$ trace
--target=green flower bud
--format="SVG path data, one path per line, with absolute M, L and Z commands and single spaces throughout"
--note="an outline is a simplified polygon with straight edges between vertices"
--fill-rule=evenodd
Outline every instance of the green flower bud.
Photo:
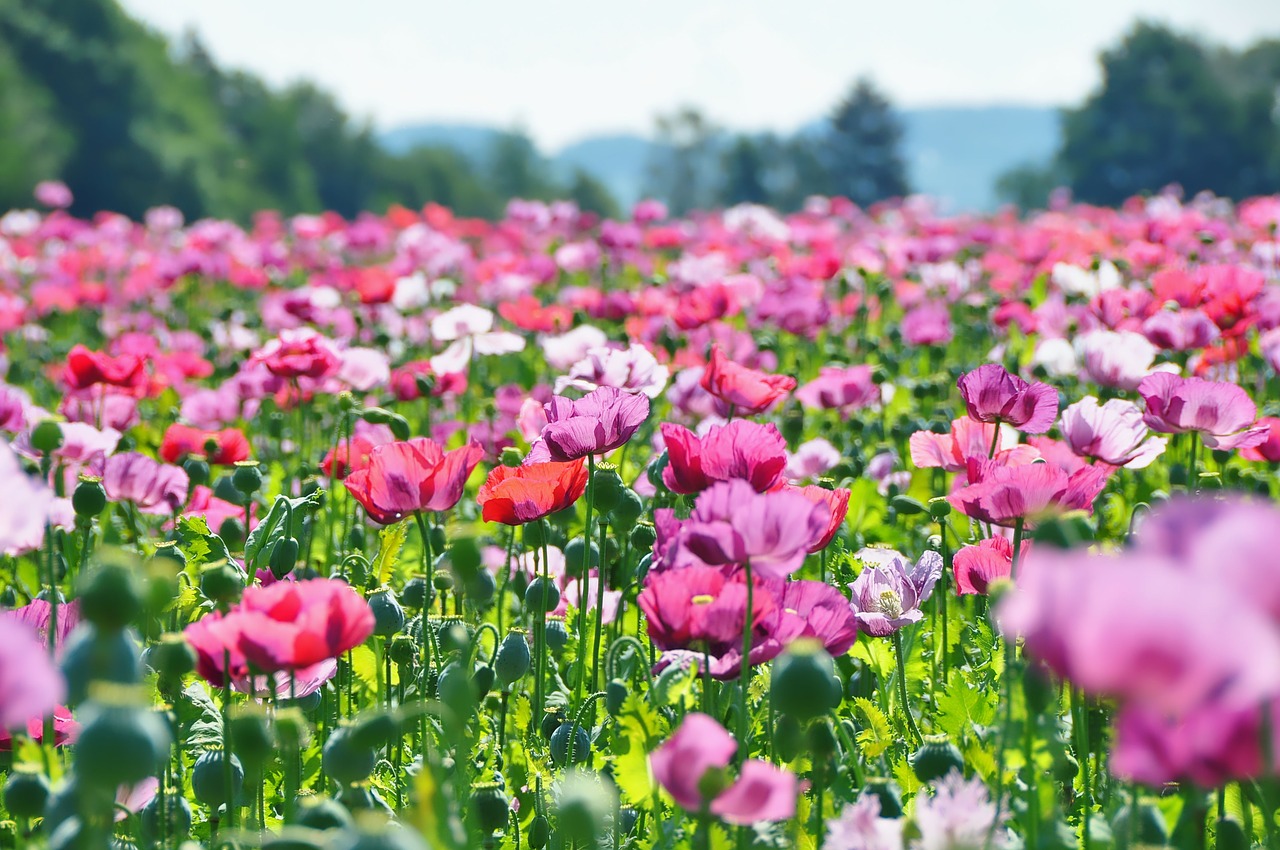
M 263 481 L 259 465 L 256 461 L 240 461 L 235 464 L 235 469 L 232 475 L 232 483 L 236 490 L 243 494 L 246 498 L 261 489 Z
M 809 749 L 816 759 L 823 760 L 829 759 L 835 755 L 838 749 L 837 740 L 830 719 L 822 718 L 810 726 L 808 733 L 808 741 Z
M 592 495 L 594 508 L 602 514 L 608 514 L 619 504 L 625 486 L 618 472 L 610 465 L 601 465 L 596 470 L 595 474 L 591 479 Z
M 617 716 L 621 711 L 629 692 L 626 681 L 614 678 L 605 687 L 605 701 L 606 709 L 611 716 Z
M 229 605 L 238 601 L 243 592 L 245 584 L 245 576 L 238 568 L 229 563 L 224 562 L 207 566 L 200 573 L 200 588 L 206 598 L 218 605 Z
M 644 503 L 640 496 L 633 490 L 625 487 L 621 492 L 618 502 L 612 509 L 611 516 L 614 525 L 618 528 L 624 530 L 633 527 L 637 521 L 644 513 Z
M 383 587 L 369 596 L 367 602 L 374 615 L 374 627 L 373 634 L 383 637 L 389 637 L 398 633 L 404 628 L 406 619 L 404 610 L 396 599 L 392 589 Z
M 539 576 L 530 582 L 524 596 L 524 603 L 526 611 L 535 615 L 552 611 L 558 607 L 560 600 L 560 594 L 552 579 Z
M 366 779 L 371 775 L 376 763 L 376 752 L 372 747 L 360 745 L 355 739 L 351 727 L 341 727 L 331 734 L 323 749 L 322 760 L 322 768 L 327 775 L 341 785 L 351 785 Z
M 650 463 L 646 470 L 646 473 L 649 483 L 655 487 L 658 492 L 662 492 L 667 489 L 663 479 L 663 472 L 670 463 L 668 453 L 664 450 L 657 458 Z
M 577 724 L 565 722 L 560 725 L 551 736 L 550 751 L 554 763 L 562 767 L 572 763 L 576 764 L 585 762 L 590 752 L 591 743 L 587 731 Z
M 499 646 L 494 658 L 493 667 L 498 681 L 507 689 L 529 671 L 531 664 L 531 653 L 524 629 L 511 628 Z
M 187 642 L 181 633 L 168 633 L 161 636 L 158 642 L 151 645 L 145 655 L 146 664 L 158 674 L 162 679 L 179 680 L 195 668 L 196 654 L 194 650 Z
M 80 600 L 82 617 L 104 631 L 123 629 L 138 617 L 142 610 L 143 589 L 135 571 L 119 563 L 106 563 L 83 576 L 80 583 Z
M 88 702 L 81 712 L 82 727 L 76 743 L 74 762 L 76 774 L 80 781 L 96 787 L 113 789 L 123 785 L 133 785 L 154 774 L 167 754 L 171 741 L 169 726 L 155 711 L 113 694 L 111 702 Z
M 1146 801 L 1140 801 L 1138 806 L 1136 832 L 1137 844 L 1163 847 L 1169 844 L 1169 832 L 1163 815 L 1155 805 Z M 1134 834 L 1133 817 L 1133 803 L 1131 802 L 1117 812 L 1112 822 L 1112 834 L 1119 836 L 1129 836 Z
M 782 714 L 778 718 L 774 728 L 774 744 L 775 750 L 781 762 L 788 763 L 796 758 L 804 745 L 804 732 L 798 720 L 790 714 Z
M 528 846 L 534 850 L 542 850 L 547 846 L 550 835 L 550 825 L 548 819 L 542 815 L 536 815 L 530 825 L 528 833 Z
M 508 446 L 503 448 L 500 457 L 500 465 L 507 467 L 518 467 L 523 463 L 524 455 L 519 449 L 513 446 Z
M 278 580 L 282 580 L 294 570 L 299 558 L 300 548 L 298 540 L 292 537 L 285 537 L 277 540 L 273 547 L 269 562 L 269 568 L 273 576 Z

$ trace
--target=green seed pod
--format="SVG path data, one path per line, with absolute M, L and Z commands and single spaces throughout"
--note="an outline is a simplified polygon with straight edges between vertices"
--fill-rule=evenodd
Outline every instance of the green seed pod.
M 211 476 L 211 470 L 206 458 L 191 456 L 183 460 L 182 467 L 187 474 L 191 487 L 207 485 Z
M 82 617 L 103 632 L 123 629 L 136 619 L 142 611 L 143 588 L 136 572 L 118 563 L 106 563 L 88 573 L 80 582 L 80 601 Z
M 341 785 L 352 785 L 368 778 L 372 773 L 376 763 L 376 751 L 371 747 L 361 745 L 356 741 L 351 727 L 342 727 L 333 732 L 324 746 L 322 757 L 322 768 L 327 775 Z
M 580 538 L 575 538 L 564 546 L 565 568 L 566 575 L 577 578 L 582 577 L 587 569 L 600 567 L 600 552 L 594 542 L 587 544 Z
M 245 539 L 244 525 L 239 518 L 228 516 L 220 525 L 217 533 L 230 550 L 239 550 Z
M 438 699 L 460 716 L 469 716 L 474 710 L 478 697 L 471 673 L 456 661 L 445 666 L 439 677 L 436 690 Z
M 45 419 L 33 428 L 30 434 L 30 440 L 31 446 L 41 453 L 46 455 L 52 453 L 62 446 L 64 438 L 61 426 L 57 421 L 50 419 Z
M 1169 844 L 1170 835 L 1163 815 L 1155 805 L 1146 801 L 1140 801 L 1138 808 L 1137 843 L 1142 845 L 1165 846 Z M 1132 824 L 1133 810 L 1133 803 L 1131 802 L 1119 810 L 1112 822 L 1112 834 L 1119 836 L 1129 836 L 1134 834 L 1134 828 Z
M 890 501 L 890 505 L 899 513 L 903 515 L 919 515 L 928 513 L 928 509 L 918 500 L 908 496 L 902 495 L 894 496 Z
M 109 704 L 93 702 L 86 705 L 81 714 L 82 727 L 75 748 L 75 769 L 80 781 L 102 788 L 117 788 L 122 785 L 133 785 L 155 774 L 171 743 L 169 726 L 160 716 L 150 709 L 125 703 Z
M 834 730 L 828 718 L 821 718 L 810 726 L 807 737 L 809 750 L 817 760 L 824 760 L 829 759 L 837 753 L 838 745 Z
M 792 643 L 775 663 L 771 684 L 771 701 L 776 710 L 802 721 L 820 716 L 839 704 L 842 694 L 832 659 L 818 640 L 801 639 Z
M 531 665 L 531 653 L 524 629 L 511 628 L 499 647 L 494 657 L 493 668 L 498 682 L 507 688 L 523 677 L 529 670 Z
M 550 749 L 553 762 L 558 766 L 563 767 L 570 763 L 571 756 L 574 764 L 586 762 L 589 754 L 591 743 L 587 731 L 577 724 L 565 722 L 560 725 L 551 736 Z M 570 752 L 572 743 L 572 755 Z
M 168 824 L 163 833 L 169 835 L 189 835 L 192 823 L 192 812 L 191 807 L 186 798 L 175 794 L 166 795 L 165 804 Z M 141 835 L 145 846 L 158 844 L 162 833 L 160 807 L 161 799 L 158 794 L 150 799 L 139 812 L 139 823 Z
M 565 648 L 569 639 L 568 631 L 563 617 L 555 616 L 548 616 L 546 620 L 545 639 L 548 648 L 554 652 L 559 652 Z
M 359 747 L 365 747 L 377 750 L 389 745 L 402 735 L 401 725 L 396 717 L 386 711 L 377 711 L 373 712 L 363 712 L 351 726 L 352 743 Z
M 418 576 L 412 578 L 407 581 L 401 593 L 400 600 L 403 606 L 415 611 L 419 611 L 428 606 L 434 598 L 434 590 L 424 577 Z
M 902 818 L 903 810 L 900 792 L 897 785 L 891 779 L 880 777 L 868 777 L 859 796 L 874 795 L 880 800 L 880 818 Z
M 200 571 L 200 588 L 205 597 L 217 605 L 230 605 L 238 601 L 245 587 L 246 577 L 238 568 L 228 563 L 211 564 Z
M 263 481 L 261 472 L 257 461 L 242 461 L 236 463 L 232 478 L 232 484 L 246 499 L 254 493 L 261 489 Z
M 461 654 L 469 650 L 471 645 L 471 636 L 466 626 L 455 619 L 438 622 L 438 629 L 437 633 L 441 651 L 447 654 Z
M 963 757 L 959 750 L 946 735 L 925 735 L 920 748 L 908 759 L 913 770 L 920 782 L 927 783 L 943 778 L 954 770 L 963 773 L 964 767 Z
M 71 635 L 60 665 L 67 684 L 67 703 L 74 706 L 88 699 L 91 684 L 101 682 L 129 685 L 139 684 L 142 674 L 138 649 L 133 638 L 127 630 L 101 631 L 91 624 L 82 624 Z
M 398 633 L 403 630 L 406 620 L 405 613 L 391 589 L 385 587 L 376 591 L 368 597 L 367 602 L 374 615 L 374 627 L 373 634 L 383 637 L 389 637 Z
M 196 759 L 191 772 L 191 784 L 194 797 L 202 805 L 207 807 L 214 813 L 229 802 L 227 798 L 226 765 L 229 757 L 231 765 L 231 793 L 234 801 L 239 801 L 243 792 L 244 770 L 239 758 L 235 754 L 228 755 L 224 750 L 208 750 Z
M 87 519 L 101 515 L 107 504 L 107 497 L 100 479 L 94 478 L 82 478 L 77 485 L 72 495 L 72 506 L 77 517 Z
M 492 667 L 488 665 L 480 665 L 473 674 L 472 681 L 477 696 L 477 700 L 482 701 L 491 690 L 496 680 L 496 676 Z
M 256 772 L 272 754 L 275 747 L 274 737 L 266 713 L 254 703 L 240 707 L 231 721 L 233 748 L 234 755 L 245 765 Z
M 354 822 L 348 810 L 335 800 L 328 798 L 320 798 L 303 805 L 300 809 L 298 817 L 299 825 L 320 831 L 352 829 Z
M 644 503 L 640 496 L 633 490 L 625 487 L 621 492 L 617 503 L 611 511 L 611 518 L 615 527 L 622 530 L 632 528 L 640 517 L 644 514 Z
M 789 714 L 782 714 L 778 718 L 774 728 L 774 743 L 775 751 L 782 763 L 789 763 L 799 755 L 804 744 L 804 733 L 799 721 Z
M 652 549 L 656 542 L 657 536 L 655 527 L 651 523 L 645 522 L 638 522 L 632 529 L 630 533 L 630 542 L 633 548 L 639 551 L 646 552 Z
M 411 636 L 404 634 L 397 634 L 391 639 L 388 651 L 393 662 L 402 668 L 414 666 L 419 658 L 419 648 Z
M 560 601 L 560 593 L 553 580 L 539 576 L 530 582 L 524 596 L 524 602 L 526 611 L 534 615 L 545 613 L 555 610 L 558 606 Z
M 519 467 L 523 464 L 524 454 L 519 449 L 513 446 L 507 446 L 502 449 L 499 460 L 501 465 L 507 467 Z
M 948 500 L 944 497 L 936 497 L 929 500 L 928 505 L 928 510 L 933 519 L 937 520 L 941 520 L 949 517 L 952 512 L 952 508 Z
M 453 573 L 447 570 L 438 569 L 433 573 L 432 580 L 432 584 L 435 590 L 442 592 L 446 592 L 452 590 L 455 586 L 456 582 Z
M 493 833 L 506 827 L 510 810 L 507 798 L 501 787 L 495 782 L 473 784 L 471 798 L 471 808 L 477 822 L 485 833 Z
M 4 786 L 3 793 L 4 808 L 14 817 L 30 819 L 40 815 L 43 811 L 51 793 L 51 788 L 47 778 L 34 767 L 21 765 L 14 768 Z
M 464 584 L 466 595 L 469 601 L 478 606 L 485 606 L 492 600 L 496 593 L 497 587 L 494 575 L 488 569 L 479 569 Z
M 615 468 L 602 466 L 597 468 L 595 475 L 591 479 L 593 503 L 594 508 L 602 514 L 609 514 L 620 502 L 625 485 Z

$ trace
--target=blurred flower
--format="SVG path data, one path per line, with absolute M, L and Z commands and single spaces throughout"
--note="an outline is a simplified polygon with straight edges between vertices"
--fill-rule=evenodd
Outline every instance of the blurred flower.
M 1058 396 L 1056 390 L 1046 384 L 1035 382 L 1029 383 L 1009 373 L 999 364 L 986 364 L 958 378 L 957 384 L 971 419 L 985 423 L 1006 423 L 1024 432 L 1035 434 L 1047 432 L 1051 428 L 1058 411 Z
M 78 343 L 69 351 L 62 379 L 70 389 L 77 390 L 86 389 L 98 384 L 107 384 L 138 392 L 146 385 L 145 360 L 141 357 L 131 354 L 123 354 L 117 357 L 113 357 L 103 352 L 95 352 Z
M 1155 313 L 1142 324 L 1142 332 L 1153 344 L 1165 350 L 1183 351 L 1204 348 L 1218 339 L 1220 335 L 1218 328 L 1206 314 L 1199 310 L 1162 310 Z
M 663 471 L 663 483 L 673 492 L 686 494 L 699 492 L 717 482 L 738 479 L 746 481 L 758 492 L 772 489 L 781 483 L 783 470 L 787 462 L 785 441 L 773 423 L 761 424 L 744 420 L 736 420 L 722 426 L 713 426 L 700 438 L 687 429 L 671 423 L 661 423 L 660 432 L 668 452 L 668 465 Z
M 796 452 L 787 456 L 786 476 L 793 481 L 799 481 L 807 479 L 817 479 L 840 463 L 842 459 L 840 452 L 828 440 L 821 438 L 814 438 L 798 446 Z
M 430 438 L 417 438 L 407 441 L 389 443 L 374 447 L 369 453 L 367 466 L 349 472 L 343 483 L 352 497 L 364 507 L 372 520 L 383 525 L 389 525 L 420 511 L 436 512 L 449 510 L 460 500 L 468 477 L 483 456 L 483 449 L 475 442 L 447 452 Z
M 109 456 L 103 465 L 102 482 L 109 499 L 114 502 L 131 502 L 140 512 L 152 514 L 176 513 L 187 502 L 189 483 L 188 475 L 181 467 L 161 463 L 145 455 L 135 452 L 128 452 Z
M 986 595 L 991 584 L 999 579 L 1008 578 L 1012 572 L 1012 544 L 1008 538 L 997 535 L 963 547 L 954 554 L 953 565 L 958 595 L 977 594 Z M 1023 555 L 1030 547 L 1027 541 L 1022 542 Z
M 39 181 L 34 190 L 34 196 L 37 202 L 47 207 L 56 208 L 63 208 L 70 207 L 73 202 L 73 196 L 71 191 L 64 182 L 54 180 Z
M 991 800 L 987 788 L 977 776 L 967 781 L 960 772 L 954 770 L 935 784 L 933 794 L 919 793 L 915 799 L 914 822 L 920 836 L 911 844 L 913 850 L 971 850 L 984 847 L 1005 848 L 1016 846 L 1004 824 L 1008 817 L 1007 808 L 1003 810 Z
M 742 366 L 729 360 L 719 346 L 713 346 L 711 358 L 700 380 L 701 387 L 730 407 L 737 415 L 748 416 L 761 413 L 780 400 L 797 385 L 795 379 L 788 376 L 772 375 Z
M 232 465 L 238 462 L 248 460 L 250 456 L 250 444 L 242 431 L 230 427 L 219 431 L 208 431 L 174 422 L 165 431 L 159 451 L 160 458 L 169 463 L 177 463 L 186 457 L 195 455 L 204 456 L 211 465 Z
M 847 514 L 851 491 L 845 488 L 828 489 L 817 485 L 808 485 L 803 487 L 787 488 L 788 490 L 799 493 L 811 502 L 824 507 L 827 520 L 825 530 L 822 535 L 810 543 L 807 551 L 812 554 L 826 548 L 844 523 Z
M 1256 425 L 1267 429 L 1266 437 L 1263 441 L 1254 446 L 1247 447 L 1241 450 L 1240 456 L 1248 460 L 1265 462 L 1275 464 L 1280 462 L 1280 417 L 1264 417 L 1257 420 Z
M 477 501 L 481 505 L 483 521 L 515 525 L 521 525 L 541 518 L 569 507 L 581 497 L 586 487 L 588 475 L 584 459 L 580 458 L 574 461 L 534 463 L 516 467 L 496 466 L 479 490 Z
M 53 492 L 42 482 L 24 473 L 18 458 L 5 442 L 0 441 L 0 481 L 4 482 L 5 498 L 0 501 L 0 553 L 14 555 L 41 547 L 46 526 L 55 508 Z
M 1257 413 L 1256 405 L 1244 390 L 1234 383 L 1209 381 L 1199 378 L 1187 378 L 1161 373 L 1144 378 L 1137 390 L 1146 404 L 1145 422 L 1154 430 L 1165 433 L 1199 432 L 1206 447 L 1226 450 L 1256 446 L 1267 440 L 1267 427 L 1254 427 Z
M 613 387 L 633 393 L 640 393 L 651 399 L 658 397 L 666 387 L 669 377 L 669 370 L 658 363 L 650 351 L 642 345 L 634 343 L 626 349 L 599 347 L 589 350 L 584 357 L 573 365 L 566 376 L 556 379 L 555 392 L 559 393 L 570 387 L 588 392 L 600 387 Z
M 1083 377 L 1101 386 L 1125 390 L 1135 390 L 1145 377 L 1160 370 L 1176 370 L 1176 366 L 1170 364 L 1152 365 L 1158 349 L 1141 334 L 1130 331 L 1095 331 L 1077 338 L 1077 345 Z
M 859 623 L 866 632 L 874 636 L 886 636 L 923 618 L 922 605 L 929 597 L 942 571 L 943 563 L 940 554 L 930 551 L 925 552 L 915 565 L 910 565 L 906 558 L 895 550 L 864 548 L 856 555 L 865 564 L 857 578 L 849 586 L 852 593 L 851 601 Z
M 552 461 L 570 461 L 590 455 L 600 455 L 624 445 L 649 416 L 650 400 L 642 395 L 627 393 L 615 387 L 602 386 L 576 401 L 556 395 L 545 406 L 548 422 L 541 435 Z
M 593 325 L 583 324 L 559 335 L 539 337 L 539 345 L 548 364 L 554 370 L 566 370 L 586 357 L 590 351 L 606 348 L 608 337 L 606 333 Z
M 1021 519 L 1029 526 L 1044 515 L 1075 510 L 1092 511 L 1093 503 L 1105 485 L 1114 467 L 1108 466 L 1084 466 L 1070 475 L 1055 464 L 1040 462 L 1006 465 L 971 459 L 969 463 L 969 479 L 972 483 L 953 492 L 947 497 L 953 508 L 974 519 L 1003 526 L 1012 526 Z
M 846 806 L 840 814 L 827 822 L 825 847 L 829 850 L 902 850 L 905 821 L 901 818 L 883 818 L 879 816 L 881 809 L 879 798 L 874 794 L 863 794 L 853 803 Z
M 48 651 L 41 644 L 34 630 L 25 623 L 11 616 L 1 616 L 0 621 L 0 729 L 26 728 L 32 718 L 41 718 L 51 713 L 65 696 L 65 684 L 61 675 L 51 661 Z
M 787 820 L 795 815 L 796 801 L 803 788 L 796 775 L 762 760 L 750 759 L 743 763 L 737 780 L 731 784 L 724 774 L 737 750 L 737 742 L 715 719 L 701 713 L 690 713 L 669 739 L 649 756 L 654 777 L 682 808 L 694 812 L 702 811 L 704 807 L 731 824 L 748 825 L 761 822 Z M 721 773 L 719 777 L 708 779 L 713 772 Z
M 1062 411 L 1060 427 L 1063 439 L 1075 454 L 1113 465 L 1134 468 L 1146 468 L 1165 450 L 1167 439 L 1149 436 L 1141 409 L 1134 403 L 1120 399 L 1112 399 L 1100 405 L 1095 397 L 1087 396 Z
M 301 378 L 320 379 L 335 374 L 342 364 L 342 358 L 333 342 L 313 329 L 303 328 L 282 330 L 278 337 L 269 341 L 252 355 L 250 362 L 263 364 L 272 375 L 289 380 Z
M 880 388 L 873 380 L 873 369 L 866 365 L 843 367 L 822 367 L 819 377 L 799 387 L 794 396 L 806 407 L 817 409 L 834 409 L 846 416 L 854 411 L 878 404 L 882 398 Z
M 901 329 L 903 341 L 909 345 L 920 346 L 947 345 L 953 337 L 950 312 L 945 304 L 933 302 L 927 302 L 908 311 L 902 319 Z

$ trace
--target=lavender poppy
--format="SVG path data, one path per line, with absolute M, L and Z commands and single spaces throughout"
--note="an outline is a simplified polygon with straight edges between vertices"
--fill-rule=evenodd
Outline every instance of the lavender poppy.
M 982 423 L 1006 423 L 1026 433 L 1037 434 L 1047 432 L 1052 425 L 1058 411 L 1058 398 L 1056 390 L 1046 384 L 1035 382 L 1029 383 L 1007 371 L 997 364 L 986 364 L 960 377 L 957 384 L 971 418 Z
M 1208 381 L 1200 378 L 1183 378 L 1165 372 L 1145 377 L 1137 388 L 1146 405 L 1145 421 L 1153 430 L 1165 433 L 1199 432 L 1205 445 L 1211 448 L 1226 450 L 1256 446 L 1266 440 L 1268 428 L 1255 426 L 1257 407 L 1242 388 L 1233 383 Z
M 1063 439 L 1075 454 L 1098 460 L 1111 465 L 1132 468 L 1146 468 L 1165 450 L 1167 439 L 1150 436 L 1141 411 L 1134 403 L 1120 399 L 1112 399 L 1100 405 L 1095 397 L 1087 396 L 1063 410 L 1060 423 Z
M 628 393 L 614 387 L 605 386 L 594 390 L 576 401 L 560 396 L 553 397 L 545 406 L 548 422 L 542 433 L 542 440 L 548 450 L 550 461 L 566 462 L 591 455 L 599 455 L 624 445 L 648 417 L 650 410 L 650 401 L 645 395 Z
M 180 467 L 161 463 L 145 455 L 133 451 L 110 456 L 104 463 L 102 479 L 104 488 L 110 500 L 132 502 L 140 512 L 156 514 L 173 513 L 179 510 L 187 500 L 189 483 L 187 473 Z
M 922 848 L 955 848 L 978 847 L 1005 848 L 1016 846 L 1004 824 L 1008 817 L 1008 807 L 1001 807 L 992 800 L 985 786 L 977 776 L 967 781 L 960 772 L 954 770 L 934 785 L 934 795 L 918 794 L 915 801 L 914 820 L 920 835 L 918 842 L 911 846 Z
M 915 565 L 910 565 L 904 556 L 893 550 L 868 548 L 860 551 L 858 557 L 866 566 L 850 586 L 852 593 L 852 603 L 858 622 L 865 631 L 874 636 L 887 636 L 907 625 L 921 620 L 923 616 L 921 606 L 929 597 L 943 569 L 943 561 L 938 553 L 930 551 L 924 553 Z

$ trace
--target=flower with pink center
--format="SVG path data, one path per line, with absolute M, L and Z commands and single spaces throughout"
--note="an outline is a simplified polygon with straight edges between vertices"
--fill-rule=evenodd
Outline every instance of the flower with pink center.
M 1067 407 L 1062 413 L 1060 423 L 1063 439 L 1075 454 L 1113 465 L 1137 469 L 1149 466 L 1166 449 L 1166 438 L 1151 436 L 1144 422 L 1142 410 L 1135 404 L 1123 399 L 1112 399 L 1100 405 L 1096 397 L 1087 396 Z
M 1058 394 L 1051 386 L 1037 382 L 1028 383 L 996 364 L 986 364 L 960 377 L 957 384 L 971 418 L 982 423 L 1006 423 L 1026 433 L 1039 434 L 1049 430 L 1058 413 Z
M 685 494 L 700 492 L 717 482 L 739 479 L 749 482 L 754 490 L 761 492 L 775 488 L 782 482 L 782 474 L 787 462 L 785 441 L 773 423 L 761 424 L 745 420 L 736 420 L 721 426 L 712 426 L 701 438 L 682 426 L 670 423 L 661 423 L 660 432 L 667 449 L 668 463 L 662 474 L 664 485 L 673 492 Z
M 1022 521 L 1029 527 L 1046 514 L 1055 514 L 1073 510 L 1092 512 L 1093 503 L 1105 485 L 1114 467 L 1108 466 L 1085 466 L 1073 473 L 1068 473 L 1056 465 L 1043 462 L 1009 465 L 971 460 L 969 464 L 969 484 L 955 491 L 947 497 L 953 508 L 973 519 L 1008 527 Z
M 1143 379 L 1138 388 L 1146 406 L 1145 421 L 1151 429 L 1163 433 L 1198 432 L 1207 447 L 1225 450 L 1257 446 L 1267 439 L 1268 427 L 1256 427 L 1257 406 L 1242 388 L 1233 383 L 1209 381 L 1199 378 L 1184 378 L 1163 372 Z

